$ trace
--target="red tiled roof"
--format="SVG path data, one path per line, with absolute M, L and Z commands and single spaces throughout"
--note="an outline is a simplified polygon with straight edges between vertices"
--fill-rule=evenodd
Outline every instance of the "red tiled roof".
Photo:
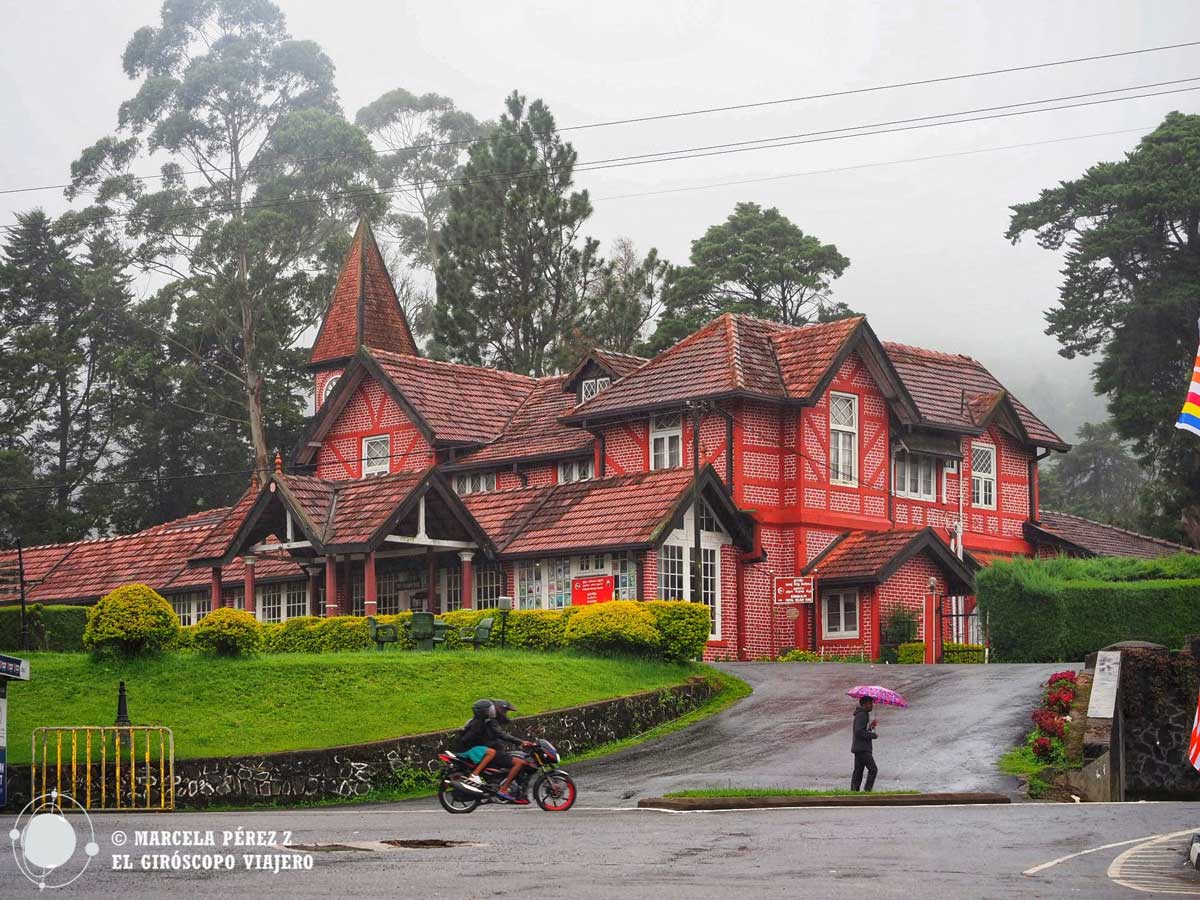
M 536 387 L 538 379 L 498 370 L 400 355 L 368 349 L 385 374 L 426 423 L 438 441 L 461 443 L 486 443 L 497 438 L 520 405 Z
M 980 566 L 970 553 L 960 561 L 931 527 L 915 531 L 905 530 L 882 532 L 849 532 L 806 566 L 802 572 L 816 576 L 818 582 L 875 583 L 887 580 L 898 566 L 917 553 L 928 552 L 956 588 L 973 591 L 973 571 Z
M 251 486 L 232 507 L 212 511 L 207 515 L 214 516 L 218 512 L 225 513 L 219 518 L 214 519 L 206 536 L 195 548 L 190 555 L 198 558 L 215 559 L 222 557 L 260 493 L 258 489 Z M 179 522 L 166 524 L 177 526 Z
M 468 495 L 464 500 L 469 510 L 504 556 L 650 544 L 655 532 L 672 511 L 692 479 L 690 469 L 678 468 L 598 480 L 511 491 Z
M 829 370 L 838 354 L 865 319 L 861 316 L 824 323 L 814 324 L 775 333 L 770 338 L 787 393 L 791 398 L 806 399 L 810 397 Z
M 999 392 L 1004 392 L 1031 441 L 1040 446 L 1066 450 L 1069 446 L 1015 397 L 1005 392 L 1003 387 L 982 364 L 967 356 L 945 353 L 894 343 L 884 343 L 885 350 L 918 408 L 923 424 L 968 431 L 974 430 L 982 419 L 976 419 L 976 414 L 986 409 L 989 414 L 996 404 L 974 399 L 978 397 L 993 397 Z
M 328 546 L 365 544 L 428 475 L 427 470 L 336 483 L 331 522 L 327 522 L 322 542 Z
M 537 385 L 517 409 L 497 439 L 479 450 L 459 458 L 460 465 L 494 464 L 520 459 L 569 456 L 592 452 L 594 439 L 590 432 L 557 421 L 575 405 L 575 395 L 562 389 L 567 376 L 553 376 L 537 380 Z
M 1167 556 L 1182 552 L 1195 553 L 1199 551 L 1178 544 L 1064 513 L 1042 510 L 1039 522 L 1026 525 L 1027 538 L 1033 543 L 1047 543 L 1045 535 L 1064 541 L 1092 554 L 1103 556 L 1115 556 L 1151 559 Z
M 645 365 L 649 360 L 644 357 L 597 348 L 591 352 L 620 379 Z
M 408 324 L 370 226 L 362 219 L 346 257 L 310 357 L 310 364 L 315 365 L 325 362 L 352 357 L 361 344 L 396 353 L 416 356 L 418 352 Z

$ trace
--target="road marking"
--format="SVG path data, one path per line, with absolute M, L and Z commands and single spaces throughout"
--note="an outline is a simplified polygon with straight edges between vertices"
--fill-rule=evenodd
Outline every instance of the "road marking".
M 1032 876 L 1046 869 L 1075 858 L 1113 848 L 1152 841 L 1165 840 L 1185 834 L 1193 833 L 1196 829 L 1169 834 L 1163 834 L 1146 836 L 1124 841 L 1111 843 L 1070 854 L 1057 858 L 1026 870 L 1021 873 L 1026 876 Z
M 1181 859 L 1181 855 L 1176 848 L 1161 846 L 1164 842 L 1195 833 L 1198 829 L 1193 829 L 1157 836 L 1125 851 L 1113 860 L 1107 871 L 1108 877 L 1116 883 L 1136 891 L 1196 896 L 1200 894 L 1200 879 L 1185 855 Z

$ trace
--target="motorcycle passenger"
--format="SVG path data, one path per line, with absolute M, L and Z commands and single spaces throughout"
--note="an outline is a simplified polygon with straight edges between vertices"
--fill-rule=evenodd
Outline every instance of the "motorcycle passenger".
M 522 748 L 534 746 L 533 742 L 515 737 L 504 730 L 504 726 L 511 724 L 507 713 L 517 711 L 511 703 L 505 700 L 492 700 L 496 718 L 489 723 L 494 737 L 500 741 L 519 744 Z M 527 760 L 512 756 L 497 747 L 496 764 L 503 768 L 506 759 L 511 766 L 510 770 L 497 792 L 500 798 L 519 805 L 528 805 L 528 798 L 515 796 L 509 792 L 511 785 L 523 766 L 527 764 Z M 498 746 L 492 742 L 493 747 Z
M 462 787 L 474 793 L 484 793 L 484 783 L 481 776 L 488 765 L 497 755 L 497 748 L 490 746 L 491 734 L 488 726 L 496 719 L 497 711 L 492 701 L 484 699 L 475 702 L 472 707 L 473 717 L 466 724 L 456 740 L 452 748 L 456 755 L 475 764 L 477 768 L 461 783 Z

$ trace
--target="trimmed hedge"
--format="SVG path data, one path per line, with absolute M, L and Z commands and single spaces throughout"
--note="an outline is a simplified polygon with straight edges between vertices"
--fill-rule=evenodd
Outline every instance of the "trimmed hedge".
M 963 643 L 947 642 L 943 644 L 943 662 L 959 664 L 983 664 L 985 660 L 985 652 L 984 645 Z
M 660 648 L 661 635 L 655 623 L 655 617 L 644 604 L 634 601 L 612 601 L 582 608 L 571 616 L 566 628 L 566 638 L 570 647 L 601 655 L 623 654 L 628 655 L 651 655 Z
M 643 604 L 653 616 L 660 635 L 661 655 L 667 659 L 682 660 L 697 659 L 701 657 L 711 632 L 712 618 L 708 608 L 701 604 L 673 601 L 649 601 Z
M 192 638 L 194 649 L 222 656 L 235 656 L 255 653 L 262 645 L 262 630 L 252 612 L 230 608 L 220 608 L 204 616 L 196 625 Z
M 1016 560 L 996 563 L 977 574 L 978 609 L 989 618 L 991 652 L 999 662 L 1039 662 L 1078 661 L 1094 650 L 1125 640 L 1141 640 L 1178 647 L 1187 635 L 1200 633 L 1200 557 L 1182 554 L 1158 560 L 1092 559 Z
M 901 664 L 920 664 L 925 662 L 925 644 L 922 642 L 906 642 L 898 646 L 897 651 L 897 662 Z
M 84 647 L 96 653 L 113 652 L 127 658 L 171 648 L 179 638 L 180 626 L 179 620 L 170 603 L 153 589 L 143 584 L 130 584 L 116 589 L 103 597 L 89 609 L 83 636 Z
M 88 614 L 88 606 L 55 605 L 45 606 L 36 603 L 26 605 L 31 649 L 60 652 L 76 652 L 84 649 L 83 636 Z M 0 652 L 18 652 L 22 650 L 21 639 L 20 610 L 19 605 L 0 608 Z

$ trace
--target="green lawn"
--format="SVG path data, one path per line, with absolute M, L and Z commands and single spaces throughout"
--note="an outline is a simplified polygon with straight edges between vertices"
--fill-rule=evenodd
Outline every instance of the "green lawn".
M 470 703 L 482 696 L 512 700 L 522 715 L 673 685 L 710 670 L 696 664 L 588 657 L 562 653 L 441 651 L 430 653 L 413 652 L 261 655 L 247 658 L 220 659 L 187 653 L 170 653 L 154 659 L 99 662 L 84 654 L 33 654 L 30 681 L 9 683 L 9 763 L 29 763 L 31 729 L 46 725 L 113 725 L 119 680 L 126 681 L 131 719 L 137 724 L 162 724 L 173 728 L 177 758 L 248 754 L 356 743 L 460 726 L 470 715 Z
M 793 797 L 859 796 L 861 792 L 855 792 L 845 789 L 751 788 L 724 787 L 684 790 L 664 794 L 663 798 L 714 798 L 731 797 L 735 798 L 788 796 Z M 921 793 L 914 790 L 901 790 L 872 791 L 876 795 L 911 795 Z

